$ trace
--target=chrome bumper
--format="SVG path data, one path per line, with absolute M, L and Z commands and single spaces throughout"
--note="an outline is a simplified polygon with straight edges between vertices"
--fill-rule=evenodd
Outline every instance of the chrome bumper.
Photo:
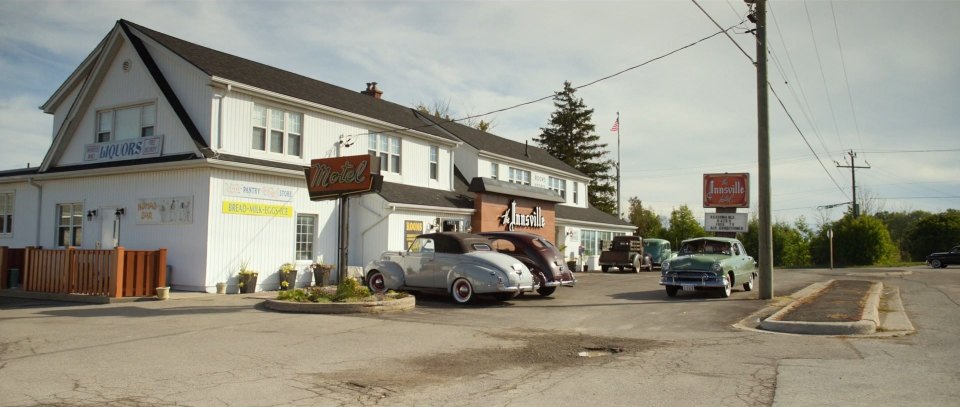
M 729 283 L 727 275 L 721 276 L 717 276 L 710 273 L 702 273 L 698 276 L 690 275 L 681 275 L 671 272 L 666 275 L 662 275 L 659 284 L 666 286 L 685 286 L 694 287 L 717 288 L 723 288 Z

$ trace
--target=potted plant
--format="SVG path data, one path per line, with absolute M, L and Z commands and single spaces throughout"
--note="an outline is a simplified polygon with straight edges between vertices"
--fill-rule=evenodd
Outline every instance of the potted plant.
M 329 285 L 330 278 L 330 274 L 334 266 L 331 264 L 318 263 L 314 263 L 310 266 L 313 273 L 315 286 L 325 286 Z
M 238 285 L 241 293 L 254 293 L 256 289 L 258 273 L 250 269 L 247 262 L 242 262 L 238 276 Z
M 294 288 L 295 286 L 297 274 L 296 266 L 292 263 L 284 263 L 279 270 L 279 275 L 280 285 L 279 290 L 285 290 Z

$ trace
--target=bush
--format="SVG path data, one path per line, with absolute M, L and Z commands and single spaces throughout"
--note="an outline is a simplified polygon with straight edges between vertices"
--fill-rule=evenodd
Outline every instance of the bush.
M 340 302 L 346 302 L 352 299 L 357 300 L 372 296 L 371 290 L 355 279 L 351 278 L 348 278 L 338 284 L 336 294 L 334 300 Z

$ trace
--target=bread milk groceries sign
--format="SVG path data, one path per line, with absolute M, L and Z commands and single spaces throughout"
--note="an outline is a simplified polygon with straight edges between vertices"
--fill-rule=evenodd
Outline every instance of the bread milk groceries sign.
M 704 208 L 749 208 L 749 173 L 725 173 L 723 174 L 704 174 L 703 179 L 703 200 Z
M 369 154 L 363 155 L 318 159 L 311 160 L 311 166 L 305 169 L 307 187 L 311 200 L 330 199 L 345 195 L 359 194 L 378 191 L 382 183 L 382 178 L 379 174 L 379 160 Z

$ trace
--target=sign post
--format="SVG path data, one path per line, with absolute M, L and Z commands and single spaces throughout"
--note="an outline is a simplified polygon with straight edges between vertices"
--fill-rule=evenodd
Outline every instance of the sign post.
M 349 196 L 379 191 L 382 185 L 382 178 L 379 174 L 379 161 L 374 155 L 363 155 L 339 157 L 312 160 L 311 165 L 304 170 L 308 192 L 312 201 L 335 199 L 339 200 L 338 241 L 338 283 L 343 282 L 347 277 L 348 248 L 349 236 Z

